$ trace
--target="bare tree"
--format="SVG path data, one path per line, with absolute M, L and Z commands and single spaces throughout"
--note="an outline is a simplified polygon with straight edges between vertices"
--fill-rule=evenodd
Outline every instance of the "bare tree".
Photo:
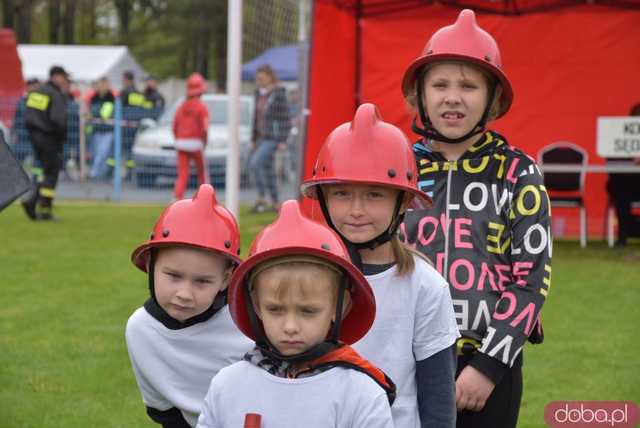
M 32 24 L 33 6 L 36 0 L 23 0 L 18 3 L 14 2 L 15 6 L 14 8 L 15 14 L 15 27 L 18 43 L 30 43 L 32 34 Z
M 125 44 L 129 41 L 129 37 L 131 18 L 132 5 L 133 1 L 131 0 L 113 0 L 116 10 L 118 18 L 121 33 L 120 34 L 120 42 Z
M 64 13 L 62 21 L 62 25 L 63 41 L 66 44 L 75 44 L 75 26 L 76 0 L 64 0 Z
M 48 32 L 49 36 L 48 39 L 49 43 L 54 44 L 59 44 L 59 32 L 61 17 L 61 0 L 48 0 Z
M 14 20 L 15 6 L 13 0 L 2 0 L 2 11 L 3 19 L 2 23 L 3 27 L 10 28 L 14 28 Z

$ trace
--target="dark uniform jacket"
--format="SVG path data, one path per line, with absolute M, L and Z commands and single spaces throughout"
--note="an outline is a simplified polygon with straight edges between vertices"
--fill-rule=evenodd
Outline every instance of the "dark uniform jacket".
M 26 100 L 25 121 L 26 129 L 39 131 L 43 133 L 51 135 L 62 141 L 66 140 L 68 99 L 53 82 L 48 81 L 45 85 L 29 93 Z
M 110 91 L 101 96 L 98 92 L 90 98 L 90 110 L 92 127 L 94 132 L 109 132 L 113 131 L 113 119 L 115 107 L 115 97 Z
M 449 283 L 459 330 L 463 336 L 480 341 L 479 351 L 471 364 L 496 382 L 507 368 L 514 365 L 527 339 L 538 343 L 543 340 L 538 316 L 550 288 L 551 260 L 550 204 L 540 171 L 533 160 L 521 151 L 509 145 L 501 135 L 488 130 L 458 161 L 449 161 L 420 141 L 414 145 L 419 173 L 418 186 L 433 198 L 433 206 L 428 209 L 409 210 L 401 229 L 407 241 L 430 258 Z
M 275 87 L 270 92 L 260 121 L 256 115 L 260 113 L 256 110 L 254 117 L 253 135 L 252 140 L 256 141 L 261 139 L 279 142 L 285 142 L 288 137 L 291 125 L 290 123 L 288 102 L 286 94 L 286 89 L 283 87 Z M 258 89 L 255 92 L 255 105 L 257 106 L 260 95 Z

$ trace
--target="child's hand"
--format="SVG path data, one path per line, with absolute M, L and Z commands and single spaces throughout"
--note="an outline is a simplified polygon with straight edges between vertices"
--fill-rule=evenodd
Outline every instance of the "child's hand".
M 466 410 L 477 411 L 481 411 L 484 407 L 488 398 L 492 392 L 495 386 L 491 380 L 472 366 L 466 366 L 459 375 L 456 381 L 456 406 L 458 411 Z

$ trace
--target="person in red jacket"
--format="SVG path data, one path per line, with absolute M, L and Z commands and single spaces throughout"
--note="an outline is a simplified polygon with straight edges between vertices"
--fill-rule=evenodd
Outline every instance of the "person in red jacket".
M 175 146 L 177 153 L 177 177 L 174 189 L 174 194 L 176 201 L 183 198 L 190 173 L 190 161 L 195 162 L 198 178 L 198 186 L 208 182 L 208 175 L 204 158 L 204 149 L 207 143 L 207 138 L 209 122 L 209 113 L 205 104 L 201 101 L 200 97 L 206 90 L 206 83 L 202 75 L 198 73 L 192 73 L 187 81 L 187 98 L 178 109 L 175 115 L 173 123 L 173 132 L 175 140 Z

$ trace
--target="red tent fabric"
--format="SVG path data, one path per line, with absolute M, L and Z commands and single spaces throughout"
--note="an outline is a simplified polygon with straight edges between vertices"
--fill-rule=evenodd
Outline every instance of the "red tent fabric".
M 0 31 L 0 57 L 2 60 L 2 66 L 0 66 L 0 121 L 4 122 L 7 127 L 11 127 L 11 123 L 15 110 L 15 103 L 23 94 L 25 85 L 22 74 L 22 66 L 17 51 L 17 44 L 14 32 L 10 29 L 2 28 Z
M 628 115 L 631 106 L 640 102 L 640 57 L 636 54 L 640 41 L 640 0 L 614 2 L 627 7 L 610 7 L 611 2 L 600 1 L 595 4 L 575 1 L 539 0 L 496 2 L 470 0 L 463 2 L 447 2 L 471 6 L 480 6 L 490 11 L 476 13 L 479 24 L 496 38 L 501 49 L 504 69 L 513 84 L 515 96 L 511 110 L 504 118 L 493 123 L 491 127 L 506 136 L 509 142 L 535 157 L 540 148 L 555 141 L 569 141 L 588 149 L 591 163 L 604 163 L 596 154 L 596 120 L 598 116 Z M 453 23 L 461 8 L 421 1 L 318 1 L 314 3 L 309 96 L 310 111 L 305 158 L 304 177 L 308 177 L 319 148 L 330 131 L 341 123 L 351 120 L 357 104 L 364 102 L 376 103 L 385 119 L 402 127 L 413 140 L 415 136 L 410 130 L 411 115 L 402 98 L 400 83 L 405 68 L 421 51 L 429 36 L 440 27 Z M 587 204 L 590 234 L 602 234 L 607 195 L 605 190 L 606 174 L 589 174 L 587 178 Z M 568 216 L 568 233 L 578 233 L 577 224 L 571 211 L 555 210 L 553 216 Z

